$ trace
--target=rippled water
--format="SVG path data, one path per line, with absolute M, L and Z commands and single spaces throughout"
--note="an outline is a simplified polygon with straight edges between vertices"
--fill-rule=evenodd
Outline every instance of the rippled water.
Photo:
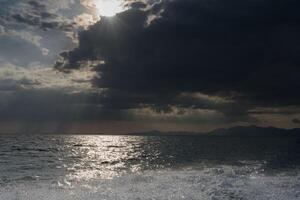
M 296 138 L 256 138 L 175 136 L 171 137 L 147 136 L 51 136 L 23 135 L 21 136 L 0 136 L 0 199 L 6 200 L 25 199 L 67 199 L 205 199 L 300 199 L 300 140 Z

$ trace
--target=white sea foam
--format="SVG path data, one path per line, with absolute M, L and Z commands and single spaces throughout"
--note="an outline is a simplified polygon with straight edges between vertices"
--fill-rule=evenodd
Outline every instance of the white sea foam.
M 196 199 L 200 200 L 235 199 L 264 200 L 268 199 L 277 200 L 295 200 L 300 199 L 300 175 L 294 175 L 281 174 L 273 175 L 265 175 L 253 172 L 249 173 L 245 173 L 245 169 L 238 167 L 224 166 L 209 168 L 202 170 L 183 170 L 149 171 L 137 174 L 129 174 L 111 179 L 103 179 L 90 181 L 78 182 L 67 180 L 54 181 L 50 183 L 40 182 L 34 185 L 22 184 L 17 184 L 0 188 L 0 199 L 3 200 L 102 200 L 106 199 L 121 200 L 149 199 L 166 200 L 186 199 L 191 200 Z

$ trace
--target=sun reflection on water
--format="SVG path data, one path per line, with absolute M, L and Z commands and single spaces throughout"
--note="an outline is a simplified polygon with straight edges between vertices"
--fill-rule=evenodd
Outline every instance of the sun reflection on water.
M 124 137 L 102 136 L 73 136 L 68 138 L 68 141 L 66 141 L 70 148 L 70 153 L 69 158 L 73 160 L 67 168 L 67 173 L 66 178 L 69 180 L 90 180 L 95 178 L 110 179 L 120 175 L 125 171 L 129 171 L 133 172 L 139 170 L 139 164 L 134 164 L 129 167 L 127 165 L 129 161 L 137 159 L 140 155 L 138 155 L 142 152 L 136 150 L 141 148 L 139 140 L 142 138 L 136 137 Z

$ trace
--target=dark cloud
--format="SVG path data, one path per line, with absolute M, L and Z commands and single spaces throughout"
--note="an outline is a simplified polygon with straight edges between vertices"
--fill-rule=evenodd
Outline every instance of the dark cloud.
M 300 2 L 293 0 L 281 1 L 273 0 L 255 1 L 251 0 L 241 1 L 223 1 L 173 0 L 156 4 L 149 10 L 143 11 L 137 6 L 112 18 L 104 18 L 79 35 L 79 46 L 74 50 L 62 53 L 63 60 L 57 62 L 56 68 L 63 70 L 76 69 L 86 60 L 102 60 L 106 63 L 94 68 L 100 73 L 100 78 L 93 81 L 95 86 L 108 89 L 107 100 L 100 100 L 109 107 L 133 108 L 147 105 L 166 112 L 172 106 L 191 108 L 200 108 L 217 110 L 229 116 L 247 116 L 249 110 L 258 106 L 280 106 L 299 105 L 300 99 L 300 81 L 300 60 L 298 54 L 300 47 L 300 15 L 298 10 Z M 182 98 L 183 93 L 195 94 L 200 93 L 233 100 L 229 103 L 219 103 L 209 104 L 201 99 Z M 155 19 L 148 24 L 150 16 L 156 15 Z
M 77 29 L 74 25 L 74 17 L 85 12 L 86 11 L 81 4 L 79 0 L 46 0 L 42 1 L 34 0 L 25 0 L 21 1 L 17 0 L 1 0 L 0 13 L 0 41 L 1 45 L 0 50 L 0 59 L 18 66 L 26 68 L 28 65 L 34 62 L 41 62 L 43 66 L 51 66 L 58 59 L 58 55 L 62 50 L 74 48 Z M 69 10 L 72 10 L 73 15 L 69 14 Z M 2 66 L 0 62 L 0 69 Z
M 101 78 L 94 81 L 96 86 L 108 89 L 107 102 L 103 102 L 106 106 L 128 108 L 137 107 L 141 105 L 149 105 L 165 111 L 172 105 L 180 107 L 194 107 L 220 110 L 223 114 L 242 116 L 247 114 L 249 110 L 258 106 L 280 106 L 299 105 L 300 99 L 299 67 L 300 61 L 298 54 L 300 47 L 300 15 L 297 9 L 300 5 L 298 1 L 291 0 L 283 1 L 270 0 L 258 1 L 249 0 L 241 2 L 235 1 L 216 1 L 177 0 L 163 2 L 146 11 L 141 11 L 135 7 L 112 18 L 105 18 L 80 34 L 80 44 L 78 48 L 62 54 L 64 60 L 57 63 L 56 67 L 62 69 L 77 69 L 82 61 L 91 60 L 104 60 L 105 64 L 99 66 L 94 70 L 98 70 Z M 225 104 L 219 103 L 211 104 L 203 103 L 203 99 L 194 101 L 188 98 L 182 98 L 181 93 L 188 93 L 192 94 L 198 92 L 228 98 L 233 101 Z M 149 15 L 157 14 L 155 19 L 148 25 Z
M 148 7 L 146 6 L 148 5 L 143 2 L 131 2 L 133 3 L 129 3 L 129 5 L 126 5 L 132 8 L 138 9 L 142 9 Z
M 111 118 L 110 117 L 110 113 L 105 110 L 100 110 L 96 105 L 92 104 L 88 104 L 88 100 L 89 94 L 70 94 L 60 90 L 51 89 L 35 90 L 29 90 L 19 89 L 16 91 L 11 92 L 9 96 L 2 95 L 0 99 L 0 121 L 14 120 L 31 121 L 58 121 L 92 119 L 96 118 L 100 120 L 103 115 L 107 115 L 107 119 Z M 1 102 L 6 102 L 2 105 Z M 115 119 L 117 116 L 115 113 Z
M 25 78 L 23 78 L 19 80 L 15 80 L 7 78 L 8 79 L 4 79 L 0 80 L 0 92 L 7 91 L 14 91 L 21 90 L 22 88 L 22 86 L 29 86 L 37 84 L 33 81 Z
M 104 107 L 95 99 L 103 99 L 102 94 L 84 93 L 67 93 L 60 90 L 50 89 L 28 90 L 20 88 L 9 88 L 9 90 L 0 90 L 0 122 L 11 121 L 33 122 L 38 123 L 53 121 L 65 123 L 76 122 L 89 122 L 93 121 L 100 122 L 114 121 L 148 123 L 157 123 L 162 125 L 165 123 L 171 123 L 180 125 L 204 123 L 208 126 L 215 126 L 217 122 L 219 125 L 222 124 L 231 122 L 232 121 L 225 117 L 220 113 L 213 112 L 202 110 L 174 110 L 170 109 L 168 114 L 158 114 L 148 109 L 142 110 L 116 108 Z
M 17 22 L 26 24 L 31 26 L 35 26 L 45 30 L 50 29 L 59 29 L 69 31 L 74 29 L 74 23 L 73 23 L 65 18 L 63 18 L 55 13 L 51 12 L 46 6 L 46 5 L 38 1 L 28 1 L 29 8 L 23 11 L 25 12 L 15 13 L 11 13 L 10 17 L 16 21 Z

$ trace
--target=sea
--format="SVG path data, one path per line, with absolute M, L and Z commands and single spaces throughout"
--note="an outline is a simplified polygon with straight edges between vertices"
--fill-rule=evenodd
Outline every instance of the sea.
M 80 135 L 1 135 L 0 140 L 0 200 L 175 200 L 179 199 L 196 200 L 300 200 L 300 139 L 291 137 L 274 137 L 258 138 L 254 137 L 202 136 L 114 136 Z

